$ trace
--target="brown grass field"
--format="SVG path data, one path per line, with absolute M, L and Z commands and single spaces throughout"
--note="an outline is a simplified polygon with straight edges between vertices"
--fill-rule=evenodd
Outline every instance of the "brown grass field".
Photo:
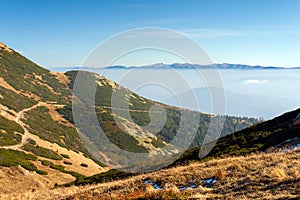
M 239 199 L 300 199 L 300 149 L 297 150 L 279 153 L 259 153 L 253 154 L 243 157 L 234 157 L 215 159 L 202 163 L 198 162 L 192 163 L 186 166 L 180 166 L 162 170 L 146 174 L 142 174 L 123 180 L 93 185 L 81 186 L 75 186 L 38 191 L 33 191 L 21 194 L 9 195 L 3 197 L 3 199 L 55 199 L 78 200 L 98 200 L 114 199 L 118 200 L 133 199 Z M 203 180 L 213 178 L 218 181 L 209 189 L 204 183 Z M 155 189 L 151 184 L 144 183 L 145 179 L 149 179 L 153 182 L 157 183 L 163 189 L 159 190 Z M 197 184 L 197 188 L 179 191 L 179 187 Z

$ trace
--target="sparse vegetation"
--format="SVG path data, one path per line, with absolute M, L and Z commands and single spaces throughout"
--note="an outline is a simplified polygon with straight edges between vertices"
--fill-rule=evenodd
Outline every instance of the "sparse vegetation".
M 80 191 L 66 198 L 91 199 L 114 199 L 166 199 L 209 198 L 213 199 L 224 198 L 258 198 L 263 196 L 267 198 L 276 196 L 282 199 L 299 197 L 300 180 L 299 165 L 299 150 L 282 154 L 268 154 L 258 153 L 285 141 L 299 136 L 299 126 L 290 122 L 300 113 L 300 109 L 270 121 L 256 125 L 228 136 L 227 135 L 259 121 L 257 119 L 226 116 L 226 120 L 221 138 L 206 159 L 198 162 L 199 143 L 201 144 L 209 126 L 211 115 L 190 111 L 186 111 L 192 116 L 200 116 L 199 126 L 191 149 L 186 152 L 175 164 L 184 166 L 170 167 L 156 172 L 139 175 L 112 170 L 89 177 L 67 169 L 73 169 L 78 163 L 70 158 L 69 154 L 61 154 L 52 150 L 42 147 L 39 142 L 29 139 L 22 149 L 33 154 L 28 154 L 21 151 L 0 148 L 0 165 L 7 167 L 19 165 L 30 171 L 35 171 L 39 174 L 44 175 L 48 173 L 38 169 L 33 163 L 41 162 L 43 168 L 50 168 L 77 177 L 75 181 L 64 186 L 76 185 L 82 187 L 96 187 L 86 185 L 91 184 L 106 183 L 89 190 Z M 52 101 L 66 106 L 56 110 L 73 124 L 74 122 L 70 97 L 77 71 L 66 72 L 71 81 L 70 85 L 62 84 L 51 73 L 28 60 L 18 53 L 1 52 L 0 67 L 1 77 L 18 92 L 0 86 L 0 103 L 17 112 L 34 105 L 39 101 Z M 121 102 L 129 101 L 130 114 L 134 123 L 143 126 L 150 125 L 149 108 L 157 102 L 142 98 L 126 89 L 107 80 L 96 76 L 91 80 L 99 82 L 95 96 L 95 107 L 93 107 L 97 114 L 97 119 L 84 127 L 91 131 L 88 137 L 97 144 L 99 138 L 92 134 L 96 129 L 95 127 L 99 122 L 109 140 L 121 148 L 133 152 L 149 152 L 134 136 L 125 133 L 115 122 L 111 109 L 111 98 L 113 90 L 120 92 L 118 99 Z M 93 158 L 83 145 L 75 128 L 54 120 L 49 113 L 49 108 L 41 106 L 26 112 L 22 119 L 29 131 L 44 140 L 57 144 L 66 149 L 84 153 L 88 157 Z M 157 135 L 157 139 L 148 140 L 144 142 L 160 148 L 164 146 L 164 142 L 170 142 L 178 131 L 181 118 L 181 109 L 160 104 L 165 108 L 167 115 L 166 123 Z M 0 146 L 7 146 L 20 143 L 25 130 L 18 124 L 0 116 Z M 182 130 L 188 137 L 194 125 L 187 119 Z M 158 191 L 143 181 L 147 179 L 158 184 L 163 190 Z M 196 188 L 180 192 L 178 188 L 194 184 Z M 92 168 L 82 162 L 79 168 L 83 171 Z M 217 181 L 208 188 L 205 182 L 210 179 Z M 76 93 L 85 107 L 86 99 Z M 172 185 L 173 190 L 167 190 L 166 184 Z M 93 74 L 86 72 L 86 76 L 90 78 Z M 37 161 L 37 156 L 46 158 Z M 15 112 L 7 111 L 13 116 Z M 88 93 L 91 91 L 86 90 L 81 92 Z M 37 199 L 39 194 L 33 193 Z M 152 132 L 156 131 L 146 130 Z
M 102 109 L 97 108 L 96 110 L 98 114 L 97 115 L 98 120 L 101 127 L 104 132 L 111 142 L 115 144 L 121 148 L 128 151 L 135 152 L 141 152 L 145 153 L 149 151 L 144 147 L 139 145 L 138 141 L 132 136 L 125 133 L 123 131 L 115 122 L 111 112 L 110 109 L 105 109 L 105 112 L 102 112 Z M 95 142 L 95 144 L 97 144 L 98 136 L 98 134 L 92 134 L 90 133 L 95 133 L 96 127 L 99 125 L 95 124 L 90 123 L 92 124 L 82 124 L 84 130 L 91 130 L 87 133 L 91 141 Z M 71 116 L 71 110 L 69 105 L 68 107 L 70 108 L 63 108 L 65 109 L 58 111 L 66 117 L 67 116 Z M 66 118 L 67 119 L 72 121 L 72 119 Z
M 53 120 L 49 114 L 48 108 L 44 107 L 39 107 L 26 113 L 26 120 L 23 121 L 29 125 L 29 129 L 32 133 L 37 135 L 43 139 L 51 142 L 56 143 L 63 147 L 73 150 L 77 152 L 83 152 L 89 155 L 87 151 L 81 141 L 75 128 L 67 126 L 58 122 Z M 43 126 L 40 125 L 43 124 Z
M 94 122 L 91 119 L 89 124 L 84 123 L 80 124 L 81 130 L 89 130 L 84 133 L 90 140 L 94 142 L 96 146 L 101 144 L 97 140 L 99 139 L 97 128 L 99 123 L 102 129 L 111 142 L 117 145 L 122 149 L 133 152 L 149 152 L 144 146 L 139 145 L 139 142 L 132 136 L 124 132 L 115 122 L 110 108 L 111 104 L 111 98 L 113 89 L 117 91 L 119 103 L 129 101 L 130 105 L 129 107 L 131 116 L 133 121 L 140 126 L 144 126 L 150 124 L 149 110 L 151 106 L 155 104 L 155 102 L 141 97 L 136 94 L 132 93 L 127 89 L 117 85 L 113 88 L 105 78 L 99 78 L 94 74 L 87 72 L 81 72 L 81 75 L 88 77 L 84 80 L 89 80 L 91 84 L 99 83 L 96 90 L 95 99 L 95 108 L 92 108 L 91 112 L 96 111 L 98 122 Z M 166 109 L 167 115 L 167 119 L 163 129 L 159 131 L 157 135 L 158 139 L 151 142 L 154 147 L 164 147 L 163 141 L 170 142 L 173 138 L 178 130 L 180 122 L 182 110 L 161 104 Z M 226 135 L 237 130 L 241 129 L 258 121 L 258 120 L 251 118 L 240 118 L 227 116 L 222 135 Z M 211 117 L 210 115 L 197 112 L 187 111 L 191 116 L 199 115 L 199 125 L 195 139 L 191 146 L 191 147 L 195 147 L 201 144 L 209 126 Z M 56 110 L 68 120 L 73 123 L 72 106 L 68 105 L 63 108 Z M 76 91 L 78 96 L 82 102 L 90 102 L 90 99 L 86 99 L 87 95 L 90 91 L 84 90 L 86 91 Z M 182 131 L 188 136 L 194 126 L 190 121 L 186 121 Z M 71 71 L 66 73 L 71 81 L 70 86 L 72 90 L 78 71 Z M 156 133 L 156 130 L 146 130 L 148 131 Z M 81 106 L 88 106 L 83 103 Z M 120 108 L 122 108 L 122 104 L 120 104 Z M 88 118 L 91 116 L 85 116 Z

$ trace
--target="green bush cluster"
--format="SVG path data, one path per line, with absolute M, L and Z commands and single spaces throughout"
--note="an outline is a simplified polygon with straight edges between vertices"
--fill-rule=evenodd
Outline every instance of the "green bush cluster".
M 71 183 L 65 185 L 67 186 L 75 184 L 76 185 L 83 185 L 99 183 L 107 182 L 112 181 L 119 180 L 130 177 L 135 175 L 136 174 L 125 172 L 120 171 L 113 169 L 109 170 L 109 171 L 94 175 L 90 177 L 83 177 L 78 179 Z
M 56 152 L 49 149 L 38 146 L 33 145 L 29 143 L 27 144 L 26 144 L 21 148 L 29 152 L 31 152 L 36 155 L 39 156 L 46 158 L 52 159 L 55 160 L 61 160 L 64 158 L 57 153 Z
M 60 154 L 61 156 L 65 158 L 70 159 L 70 156 L 66 154 Z
M 8 89 L 4 88 L 0 86 L 0 94 L 1 94 L 3 98 L 0 98 L 0 103 L 10 109 L 14 110 L 18 112 L 24 109 L 32 106 L 37 103 L 37 102 L 21 94 L 18 94 Z
M 4 146 L 13 145 L 17 144 L 21 142 L 22 136 L 19 134 L 17 133 L 24 133 L 24 131 L 20 125 L 13 121 L 11 121 L 1 116 L 0 117 L 0 146 Z
M 67 161 L 63 161 L 64 164 L 68 165 L 72 165 L 72 162 Z
M 66 170 L 64 166 L 60 165 L 57 165 L 53 164 L 49 166 L 51 167 L 49 168 L 57 170 L 63 173 L 69 174 L 75 177 L 77 181 L 78 180 L 82 180 L 87 177 L 85 177 L 85 176 L 75 172 Z
M 33 155 L 24 153 L 24 152 L 13 150 L 8 149 L 4 149 L 0 148 L 0 165 L 8 167 L 14 166 L 18 166 L 19 165 L 26 169 L 30 171 L 35 171 L 39 174 L 46 175 L 44 174 L 48 174 L 44 171 L 40 170 L 31 162 L 29 161 L 36 161 L 37 159 L 37 157 Z
M 51 166 L 54 164 L 50 161 L 46 160 L 42 160 L 41 163 L 42 165 L 47 166 Z
M 88 167 L 88 165 L 84 163 L 83 164 L 82 162 L 80 166 L 84 167 Z

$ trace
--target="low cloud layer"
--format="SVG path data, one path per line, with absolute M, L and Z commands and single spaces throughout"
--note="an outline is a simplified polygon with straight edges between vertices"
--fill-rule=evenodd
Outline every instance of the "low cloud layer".
M 243 83 L 248 84 L 265 84 L 269 82 L 266 80 L 262 80 L 252 79 L 248 79 L 250 80 L 245 80 L 245 82 Z

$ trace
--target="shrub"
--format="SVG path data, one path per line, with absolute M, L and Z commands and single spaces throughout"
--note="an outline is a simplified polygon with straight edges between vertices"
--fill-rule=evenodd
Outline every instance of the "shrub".
M 41 170 L 40 170 L 32 163 L 29 161 L 36 161 L 37 159 L 37 157 L 33 155 L 24 153 L 24 152 L 14 150 L 6 149 L 0 149 L 0 165 L 8 167 L 14 166 L 18 166 L 19 165 L 26 169 L 30 171 L 35 171 L 39 174 L 43 175 L 47 174 L 47 173 Z
M 84 167 L 88 167 L 88 165 L 84 163 L 83 162 L 80 166 Z
M 64 164 L 68 165 L 72 165 L 72 162 L 67 161 L 63 161 Z
M 21 148 L 27 151 L 31 152 L 36 155 L 39 156 L 46 158 L 52 159 L 55 160 L 61 160 L 63 159 L 62 156 L 61 156 L 55 152 L 49 149 L 38 146 L 35 146 L 31 144 L 26 144 Z
M 46 166 L 50 166 L 54 164 L 50 161 L 46 160 L 43 160 L 41 161 L 42 165 Z
M 60 154 L 61 156 L 65 158 L 70 159 L 70 156 L 66 154 Z

